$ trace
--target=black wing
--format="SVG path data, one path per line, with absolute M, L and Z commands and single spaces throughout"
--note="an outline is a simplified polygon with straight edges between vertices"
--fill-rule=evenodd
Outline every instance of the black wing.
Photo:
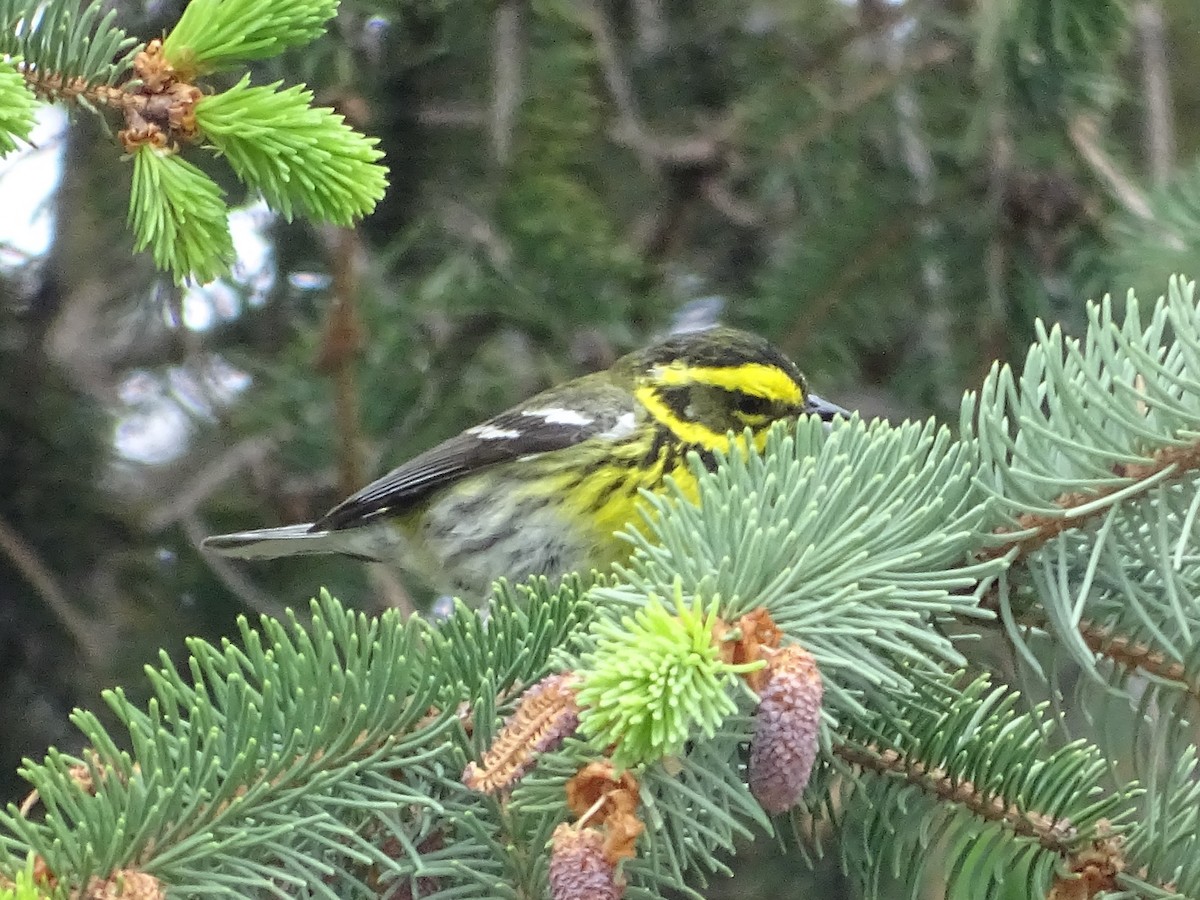
M 562 449 L 593 438 L 617 440 L 633 432 L 636 425 L 635 404 L 628 392 L 602 378 L 588 377 L 573 384 L 568 397 L 562 397 L 562 389 L 553 389 L 423 452 L 342 501 L 313 524 L 312 531 L 334 530 L 357 526 L 383 513 L 403 513 L 428 496 L 431 492 L 463 477 L 500 463 Z

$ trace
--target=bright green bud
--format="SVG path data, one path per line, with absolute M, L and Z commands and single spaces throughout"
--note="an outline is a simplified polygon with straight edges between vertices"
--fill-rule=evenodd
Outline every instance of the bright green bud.
M 653 595 L 635 616 L 599 622 L 593 629 L 599 640 L 596 651 L 586 657 L 578 698 L 581 709 L 581 730 L 599 750 L 612 746 L 612 761 L 619 767 L 631 767 L 680 752 L 688 739 L 698 731 L 711 738 L 722 721 L 737 708 L 730 693 L 737 673 L 754 668 L 756 664 L 734 665 L 722 659 L 716 599 L 705 611 L 698 600 L 690 607 L 684 603 L 679 585 L 673 611 Z

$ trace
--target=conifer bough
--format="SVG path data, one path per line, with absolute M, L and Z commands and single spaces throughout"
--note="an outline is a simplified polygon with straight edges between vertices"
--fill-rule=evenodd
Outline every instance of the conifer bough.
M 789 826 L 817 838 L 837 828 L 843 866 L 872 897 L 892 888 L 916 897 L 931 876 L 961 898 L 1074 896 L 1081 884 L 1136 900 L 1200 896 L 1200 776 L 1195 737 L 1200 581 L 1196 450 L 1200 437 L 1200 328 L 1192 285 L 1172 281 L 1168 297 L 1146 311 L 1131 301 L 1119 318 L 1111 302 L 1091 307 L 1088 333 L 1076 341 L 1046 329 L 1020 373 L 998 367 L 979 396 L 964 400 L 961 439 L 934 425 L 845 422 L 775 430 L 763 451 L 733 454 L 713 472 L 697 471 L 699 506 L 669 497 L 635 541 L 630 565 L 598 583 L 498 585 L 485 617 L 461 603 L 444 623 L 358 615 L 323 595 L 305 620 L 240 622 L 240 640 L 215 645 L 193 640 L 182 671 L 167 655 L 147 673 L 154 699 L 143 707 L 116 690 L 104 694 L 123 733 L 114 736 L 91 712 L 73 716 L 90 750 L 79 759 L 54 751 L 22 768 L 42 806 L 38 816 L 12 805 L 0 812 L 0 875 L 15 883 L 22 866 L 67 894 L 142 872 L 181 896 L 260 895 L 317 890 L 333 898 L 418 889 L 428 900 L 579 893 L 561 860 L 575 859 L 601 879 L 586 889 L 647 900 L 672 888 L 693 897 L 743 841 L 776 827 L 746 781 L 747 752 L 756 736 L 755 697 L 715 648 L 727 636 L 715 624 L 767 609 L 784 646 L 802 646 L 818 667 L 823 687 L 816 759 Z M 580 673 L 579 705 L 604 711 L 591 738 L 555 741 L 499 796 L 469 790 L 458 776 L 490 743 L 525 688 L 564 670 Z M 953 633 L 973 618 L 995 619 L 978 601 L 990 601 L 1031 654 L 1078 639 L 1088 653 L 1056 659 L 1101 727 L 1081 734 L 1053 708 L 959 669 Z M 587 811 L 607 805 L 595 784 L 611 784 L 644 831 L 617 817 L 595 827 Z M 1130 681 L 1147 655 L 1129 652 L 1142 643 L 1179 665 Z M 664 706 L 664 684 L 678 685 L 686 701 L 656 728 L 645 723 Z M 637 772 L 589 769 L 623 743 Z M 1087 643 L 1079 628 L 1099 621 L 1118 644 Z M 1066 689 L 1051 670 L 1037 688 L 1058 700 Z M 653 661 L 633 665 L 641 636 Z M 612 837 L 634 856 L 605 854 Z
M 189 148 L 214 150 L 224 155 L 247 188 L 261 192 L 269 205 L 288 220 L 295 213 L 345 226 L 371 211 L 386 189 L 386 173 L 376 141 L 354 131 L 333 111 L 312 106 L 313 94 L 299 86 L 250 86 L 247 77 L 223 93 L 211 94 L 195 78 L 272 55 L 319 38 L 337 9 L 337 0 L 192 0 L 168 37 L 140 46 L 113 23 L 113 13 L 102 14 L 102 0 L 94 0 L 80 12 L 72 0 L 50 0 L 35 17 L 4 16 L 4 21 L 21 21 L 18 32 L 0 35 L 0 153 L 8 151 L 32 129 L 35 98 L 77 103 L 95 111 L 114 110 L 125 120 L 117 136 L 136 166 L 128 217 L 138 249 L 149 249 L 158 269 L 170 272 L 176 281 L 207 281 L 227 273 L 234 257 L 223 192 L 207 175 L 179 155 Z M 16 2 L 2 0 L 0 13 Z

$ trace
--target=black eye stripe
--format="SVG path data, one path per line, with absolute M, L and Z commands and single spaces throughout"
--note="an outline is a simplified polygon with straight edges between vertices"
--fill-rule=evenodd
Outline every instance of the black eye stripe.
M 694 406 L 697 388 L 713 391 L 723 396 L 722 400 L 713 398 L 721 409 L 760 421 L 787 415 L 791 410 L 790 405 L 779 400 L 748 393 L 740 390 L 697 385 L 661 387 L 654 392 L 679 420 L 694 421 L 698 415 L 704 416 L 703 408 Z
M 689 418 L 686 410 L 691 402 L 691 391 L 688 387 L 678 386 L 676 387 L 663 388 L 656 392 L 678 418 L 685 419 Z
M 766 415 L 772 412 L 776 404 L 769 399 L 735 390 L 730 392 L 733 396 L 733 404 L 735 409 L 748 415 Z

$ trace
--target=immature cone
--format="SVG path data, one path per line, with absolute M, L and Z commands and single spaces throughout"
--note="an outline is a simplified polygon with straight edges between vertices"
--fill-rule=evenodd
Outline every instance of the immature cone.
M 808 782 L 817 753 L 823 683 L 814 659 L 809 652 L 799 646 L 788 646 L 777 652 L 770 659 L 765 687 L 760 691 L 760 704 L 756 712 L 749 767 L 749 784 L 752 792 L 765 811 L 773 815 L 781 814 L 796 804 Z
M 606 859 L 604 851 L 605 838 L 598 830 L 591 828 L 577 829 L 563 822 L 553 833 L 549 871 L 550 893 L 552 900 L 619 900 L 624 894 L 624 884 L 617 874 L 615 866 Z
M 575 676 L 569 672 L 546 676 L 523 694 L 516 710 L 503 727 L 483 756 L 482 765 L 470 761 L 463 774 L 463 783 L 473 790 L 490 793 L 508 790 L 535 764 L 538 755 L 558 747 L 578 726 L 579 711 L 575 693 Z

